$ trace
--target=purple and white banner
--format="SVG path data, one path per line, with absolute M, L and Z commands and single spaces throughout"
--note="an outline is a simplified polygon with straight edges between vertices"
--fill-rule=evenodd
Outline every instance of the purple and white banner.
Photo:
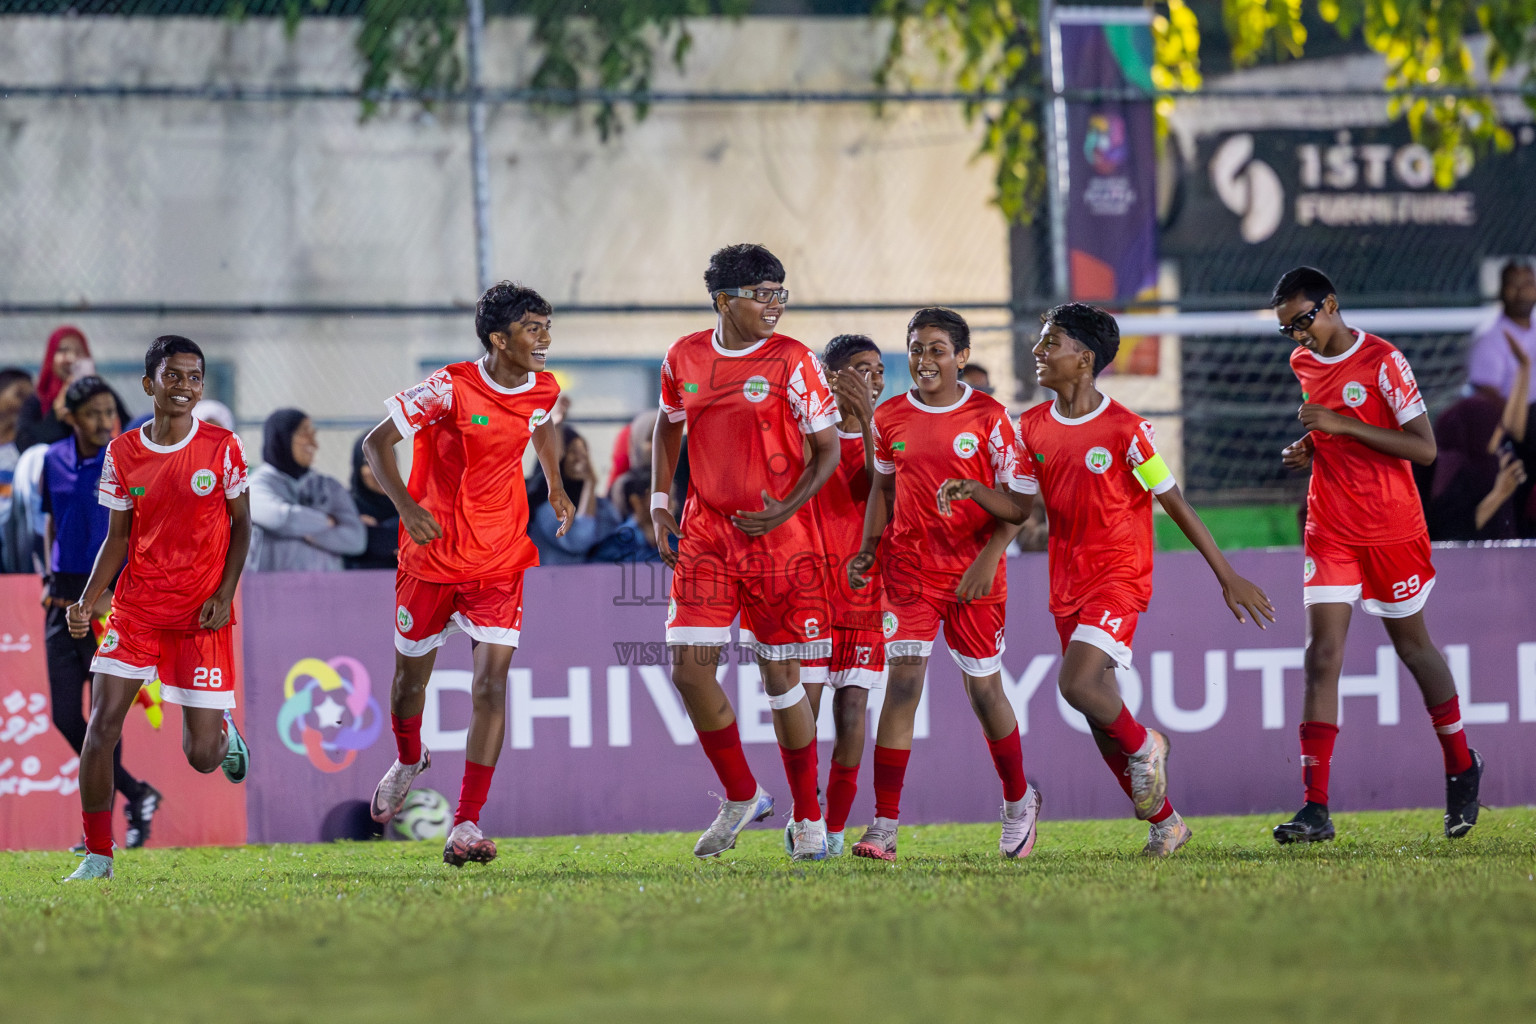
M 662 641 L 668 579 L 661 565 L 544 567 L 527 573 L 522 640 L 509 678 L 506 741 L 481 823 L 491 836 L 704 828 L 714 815 L 716 781 L 673 688 Z M 1121 677 L 1131 711 L 1172 738 L 1170 797 L 1187 814 L 1289 812 L 1302 803 L 1297 741 L 1304 637 L 1300 552 L 1234 553 L 1233 566 L 1266 589 L 1279 609 L 1279 621 L 1264 631 L 1234 621 L 1207 566 L 1194 552 L 1159 555 L 1151 610 L 1139 621 L 1133 669 Z M 366 800 L 395 755 L 388 717 L 394 599 L 391 573 L 253 574 L 243 583 L 246 654 L 243 705 L 254 762 L 248 786 L 249 841 L 316 841 L 326 836 L 325 819 L 346 802 Z M 1428 625 L 1457 678 L 1469 740 L 1488 760 L 1482 800 L 1492 806 L 1536 801 L 1536 549 L 1437 550 L 1438 581 L 1427 608 Z M 1356 610 L 1346 655 L 1332 791 L 1335 810 L 1436 806 L 1444 800 L 1439 746 L 1412 679 L 1397 660 L 1379 622 Z M 1099 757 L 1082 720 L 1058 697 L 1059 646 L 1046 606 L 1048 582 L 1043 554 L 1011 559 L 1004 682 L 1019 715 L 1027 774 L 1043 793 L 1046 818 L 1128 817 L 1129 804 Z M 940 642 L 935 649 L 902 804 L 903 822 L 989 821 L 998 815 L 1000 788 L 957 670 Z M 457 637 L 440 651 L 422 725 L 434 766 L 417 783 L 457 800 L 469 714 L 469 641 Z M 730 647 L 722 678 L 734 701 L 752 768 L 787 813 L 789 797 L 758 672 L 750 656 Z M 868 747 L 851 824 L 867 824 L 873 812 Z M 831 744 L 820 747 L 823 778 Z M 825 705 L 822 738 L 832 738 Z

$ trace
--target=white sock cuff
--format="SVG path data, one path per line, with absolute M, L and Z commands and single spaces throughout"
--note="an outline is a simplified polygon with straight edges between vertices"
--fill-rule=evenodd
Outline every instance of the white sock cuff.
M 790 690 L 780 695 L 768 695 L 768 701 L 771 708 L 776 711 L 787 709 L 806 699 L 806 693 L 803 684 L 797 682 Z

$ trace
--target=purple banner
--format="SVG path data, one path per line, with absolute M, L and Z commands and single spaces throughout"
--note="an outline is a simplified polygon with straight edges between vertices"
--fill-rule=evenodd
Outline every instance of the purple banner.
M 1092 12 L 1061 9 L 1056 28 L 1062 85 L 1068 91 L 1140 92 L 1146 98 L 1070 100 L 1065 103 L 1065 133 L 1068 156 L 1066 228 L 1071 297 L 1078 300 L 1124 302 L 1154 298 L 1157 279 L 1156 224 L 1156 151 L 1151 90 L 1152 42 L 1149 24 L 1140 11 L 1132 11 L 1128 22 L 1124 11 Z M 1101 15 L 1113 19 L 1106 24 L 1095 20 Z
M 523 640 L 510 676 L 507 739 L 481 823 L 492 836 L 704 828 L 714 815 L 718 785 L 671 685 L 662 640 L 667 590 L 663 568 L 644 566 L 541 567 L 526 574 Z M 1134 669 L 1120 680 L 1128 704 L 1143 722 L 1165 730 L 1172 740 L 1170 796 L 1181 810 L 1196 814 L 1292 811 L 1302 803 L 1297 734 L 1301 702 L 1304 631 L 1299 551 L 1234 553 L 1234 567 L 1263 586 L 1279 606 L 1280 621 L 1265 631 L 1235 623 L 1204 560 L 1194 553 L 1164 553 L 1158 557 L 1155 595 L 1135 637 Z M 248 797 L 250 842 L 317 841 L 326 835 L 326 818 L 347 802 L 366 800 L 394 757 L 388 710 L 394 600 L 390 573 L 254 574 L 244 584 L 246 732 L 254 754 Z M 1427 609 L 1428 624 L 1458 680 L 1469 740 L 1488 760 L 1482 798 L 1490 805 L 1536 803 L 1536 549 L 1436 551 L 1438 579 Z M 1437 806 L 1444 798 L 1440 751 L 1418 692 L 1375 618 L 1356 611 L 1345 657 L 1341 729 L 1333 769 L 1332 802 L 1337 810 Z M 1076 715 L 1057 696 L 1058 640 L 1046 607 L 1046 558 L 1028 555 L 1011 560 L 1005 676 L 1024 733 L 1025 770 L 1043 793 L 1047 818 L 1129 816 L 1129 806 Z M 997 817 L 1000 787 L 958 674 L 941 641 L 936 645 L 902 805 L 903 822 L 984 821 Z M 468 640 L 456 637 L 440 652 L 423 722 L 434 765 L 418 782 L 457 800 L 469 712 Z M 753 769 L 787 813 L 789 796 L 755 665 L 734 651 L 723 673 Z M 868 750 L 851 824 L 870 821 L 872 801 Z M 831 744 L 820 746 L 823 778 Z

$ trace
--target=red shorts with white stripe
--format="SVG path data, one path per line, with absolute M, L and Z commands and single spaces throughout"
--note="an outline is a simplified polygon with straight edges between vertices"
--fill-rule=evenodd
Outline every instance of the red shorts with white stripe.
M 1000 670 L 1004 649 L 1005 601 L 998 600 L 962 602 L 952 597 L 945 599 L 937 590 L 912 587 L 893 587 L 888 584 L 884 596 L 883 627 L 887 659 L 915 656 L 928 657 L 941 626 L 952 658 L 965 674 L 976 678 L 988 676 Z
M 832 654 L 828 659 L 809 660 L 802 663 L 801 679 L 802 683 L 830 685 L 834 688 L 849 687 L 876 689 L 885 686 L 888 673 L 886 663 L 884 639 L 879 629 L 862 629 L 838 625 L 833 627 Z
M 519 572 L 510 580 L 443 583 L 427 581 L 403 572 L 397 572 L 396 594 L 397 598 L 395 646 L 406 657 L 421 657 L 443 644 L 455 633 L 463 632 L 475 641 L 512 647 L 519 645 L 521 623 L 523 574 Z
M 832 653 L 831 624 L 824 567 L 814 558 L 791 559 L 785 572 L 768 575 L 742 575 L 731 571 L 718 559 L 693 555 L 681 559 L 673 576 L 666 626 L 666 643 L 672 646 L 724 646 L 730 643 L 730 626 L 740 617 L 741 641 L 751 647 L 760 659 L 776 661 L 828 659 Z
M 1063 654 L 1071 641 L 1084 642 L 1107 653 L 1118 667 L 1129 669 L 1132 659 L 1132 644 L 1139 614 L 1112 600 L 1091 600 L 1076 612 L 1063 616 L 1054 616 Z
M 234 709 L 236 679 L 232 622 L 218 630 L 165 629 L 137 623 L 115 610 L 111 615 L 91 667 L 92 672 L 147 682 L 160 678 L 162 699 L 187 707 Z
M 1368 613 L 1381 617 L 1398 618 L 1412 616 L 1423 609 L 1435 580 L 1427 531 L 1413 540 L 1387 545 L 1353 545 L 1324 537 L 1313 531 L 1307 531 L 1304 541 L 1304 604 L 1340 603 L 1351 604 L 1358 599 Z

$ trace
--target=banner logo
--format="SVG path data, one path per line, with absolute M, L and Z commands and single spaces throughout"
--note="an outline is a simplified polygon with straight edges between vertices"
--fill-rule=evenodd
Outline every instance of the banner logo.
M 1241 218 L 1240 234 L 1245 242 L 1256 244 L 1267 239 L 1275 233 L 1283 216 L 1285 201 L 1284 188 L 1274 169 L 1262 161 L 1254 159 L 1254 136 L 1245 133 L 1231 136 L 1215 151 L 1209 166 L 1211 183 L 1219 199 L 1232 212 Z
M 1125 138 L 1126 132 L 1124 119 L 1115 113 L 1095 113 L 1088 118 L 1083 149 L 1085 158 L 1089 160 L 1095 172 L 1102 175 L 1114 174 L 1124 164 L 1127 150 Z
M 371 746 L 382 732 L 383 713 L 371 693 L 371 682 L 365 667 L 356 658 L 340 656 L 326 660 L 305 657 L 291 667 L 284 681 L 284 701 L 279 710 L 275 726 L 283 743 L 293 753 L 307 757 L 314 767 L 327 774 L 341 771 L 352 765 L 358 751 Z

